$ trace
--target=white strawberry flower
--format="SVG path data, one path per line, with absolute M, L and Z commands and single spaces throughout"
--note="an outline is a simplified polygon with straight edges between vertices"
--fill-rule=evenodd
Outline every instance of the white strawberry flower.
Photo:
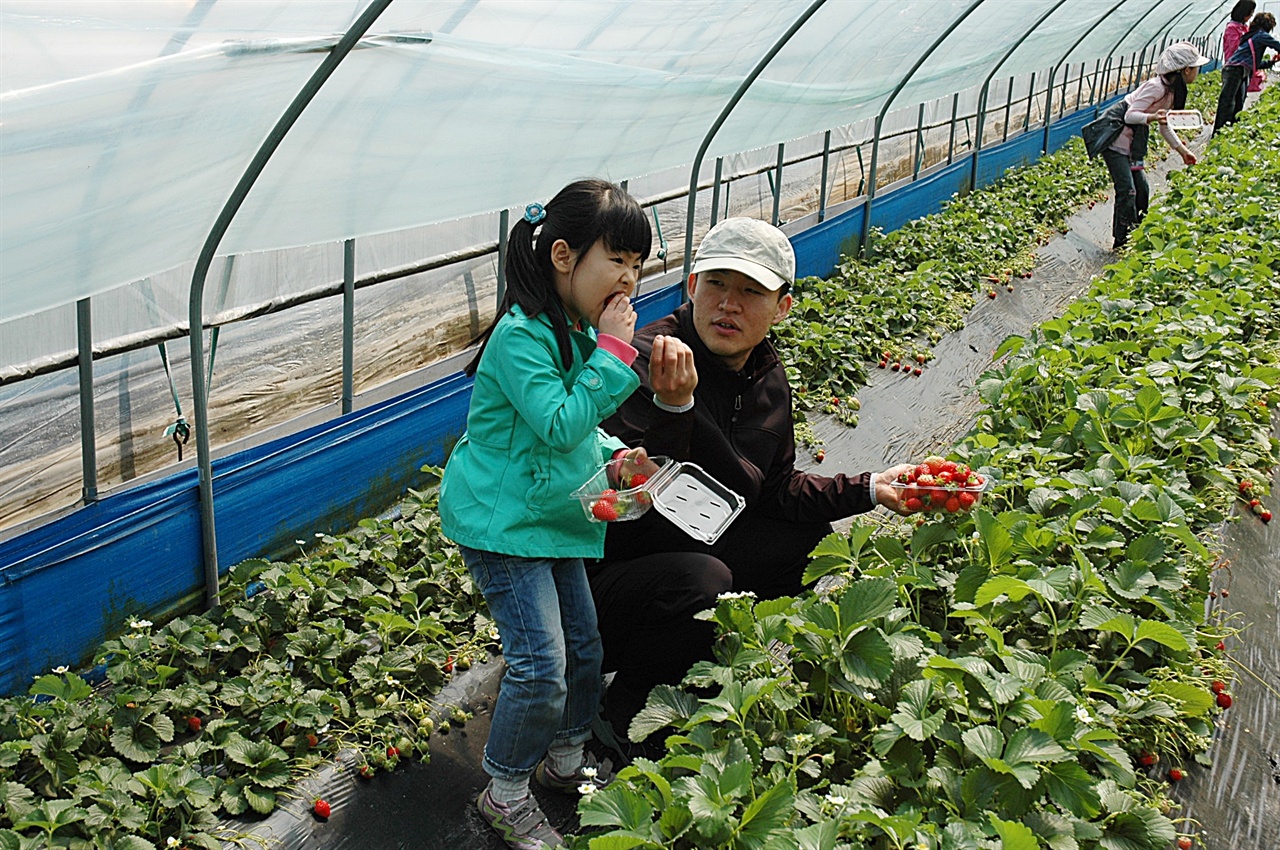
M 390 674 L 386 674 L 385 680 L 388 685 L 395 686 L 400 685 L 399 681 Z
M 581 770 L 582 775 L 588 779 L 592 779 L 596 777 L 598 773 L 597 767 L 589 766 L 584 766 Z
M 175 836 L 170 836 L 166 842 L 166 847 L 174 847 L 179 845 L 179 841 Z
M 1088 710 L 1083 706 L 1078 706 L 1075 712 L 1075 716 L 1078 721 L 1082 723 L 1086 723 L 1090 721 L 1090 716 Z
M 145 629 L 150 627 L 154 624 L 151 621 L 143 619 L 131 619 L 128 626 L 132 629 L 137 630 Z
M 65 674 L 69 671 L 69 667 L 65 665 L 52 668 L 52 672 L 57 675 L 61 675 Z
M 597 792 L 597 788 L 593 783 L 587 782 L 588 783 L 583 783 L 578 786 L 578 792 L 584 796 L 589 796 Z

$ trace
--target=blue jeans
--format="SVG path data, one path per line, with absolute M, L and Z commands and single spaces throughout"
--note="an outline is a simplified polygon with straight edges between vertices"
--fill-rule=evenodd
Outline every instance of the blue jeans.
M 530 775 L 553 743 L 576 744 L 589 739 L 591 719 L 597 714 L 600 695 L 602 650 L 594 605 L 582 560 L 527 558 L 458 547 L 473 579 L 483 594 L 503 644 L 503 655 L 508 666 L 501 683 L 483 759 L 485 771 L 496 778 L 513 779 Z

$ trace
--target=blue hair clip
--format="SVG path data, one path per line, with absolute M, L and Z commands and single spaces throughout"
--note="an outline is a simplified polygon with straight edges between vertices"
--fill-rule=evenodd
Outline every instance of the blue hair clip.
M 531 224 L 535 225 L 542 221 L 546 216 L 545 208 L 539 203 L 531 203 L 526 206 L 523 219 Z

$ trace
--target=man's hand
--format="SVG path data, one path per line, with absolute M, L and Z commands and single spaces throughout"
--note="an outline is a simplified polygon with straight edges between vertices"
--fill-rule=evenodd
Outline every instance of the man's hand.
M 906 515 L 910 513 L 901 502 L 901 490 L 892 486 L 892 482 L 896 482 L 901 474 L 913 468 L 913 464 L 908 463 L 897 465 L 877 474 L 875 481 L 875 498 L 877 503 L 900 515 Z
M 657 398 L 664 404 L 674 407 L 681 407 L 692 402 L 698 379 L 691 348 L 677 337 L 658 335 L 654 340 L 649 365 L 650 384 Z

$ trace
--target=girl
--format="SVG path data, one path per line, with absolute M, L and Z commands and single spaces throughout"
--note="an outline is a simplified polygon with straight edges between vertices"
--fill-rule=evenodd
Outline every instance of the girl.
M 1214 133 L 1227 124 L 1234 123 L 1245 102 L 1248 80 L 1256 71 L 1273 67 L 1274 61 L 1263 59 L 1266 49 L 1280 51 L 1280 43 L 1271 34 L 1276 24 L 1275 17 L 1265 11 L 1253 17 L 1235 52 L 1226 58 L 1222 73 L 1222 83 L 1214 126 Z
M 1178 42 L 1165 49 L 1158 60 L 1157 75 L 1146 81 L 1114 107 L 1123 111 L 1124 128 L 1113 143 L 1102 154 L 1115 188 L 1113 219 L 1113 251 L 1123 247 L 1131 231 L 1146 213 L 1149 199 L 1149 189 L 1144 172 L 1150 124 L 1158 122 L 1161 135 L 1189 166 L 1195 164 L 1196 158 L 1167 124 L 1166 113 L 1170 108 L 1181 109 L 1185 107 L 1188 85 L 1196 79 L 1200 66 L 1209 61 L 1189 42 Z
M 1256 8 L 1256 0 L 1237 0 L 1230 14 L 1230 20 L 1223 32 L 1223 60 L 1229 59 L 1239 47 L 1240 42 L 1248 30 L 1249 21 Z M 1257 92 L 1261 90 L 1265 75 L 1261 70 L 1257 70 L 1250 78 L 1247 87 L 1247 92 Z
M 476 376 L 466 430 L 447 463 L 439 504 L 444 532 L 456 542 L 498 628 L 508 668 L 501 683 L 482 764 L 492 779 L 476 802 L 483 817 L 513 849 L 540 850 L 563 843 L 529 792 L 530 774 L 549 788 L 575 793 L 580 783 L 607 783 L 610 767 L 583 753 L 599 700 L 602 649 L 583 559 L 602 556 L 605 525 L 589 523 L 570 494 L 611 457 L 620 476 L 657 471 L 642 449 L 631 450 L 597 428 L 640 384 L 630 365 L 637 351 L 629 345 L 637 318 L 629 299 L 651 246 L 650 224 L 638 203 L 614 183 L 587 179 L 565 187 L 544 207 L 532 203 L 510 232 L 506 296 L 466 373 Z

